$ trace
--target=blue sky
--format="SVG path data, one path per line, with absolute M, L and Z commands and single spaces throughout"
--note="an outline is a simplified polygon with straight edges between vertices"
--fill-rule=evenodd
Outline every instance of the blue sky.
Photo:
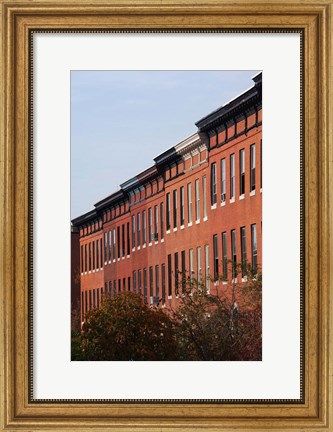
M 71 219 L 92 209 L 95 203 L 119 189 L 120 184 L 153 164 L 153 158 L 196 131 L 195 122 L 217 108 L 223 105 L 253 85 L 252 78 L 258 71 L 71 71 Z

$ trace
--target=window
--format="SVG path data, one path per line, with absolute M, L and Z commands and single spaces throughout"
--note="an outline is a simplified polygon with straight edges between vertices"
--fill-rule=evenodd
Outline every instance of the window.
M 92 268 L 94 271 L 95 267 L 95 243 L 93 240 L 92 245 Z
M 130 224 L 131 223 L 127 222 L 127 255 L 130 255 Z
M 142 215 L 143 233 L 143 237 L 142 241 L 143 245 L 145 245 L 147 240 L 146 225 L 146 211 L 144 210 Z
M 83 259 L 83 247 L 81 244 L 80 251 L 80 261 L 81 265 L 80 267 L 81 273 L 83 272 L 83 268 L 84 264 Z
M 107 248 L 108 252 L 108 261 L 111 262 L 112 256 L 112 232 L 111 229 L 108 233 L 108 244 Z
M 117 230 L 117 256 L 119 259 L 121 255 L 120 250 L 120 228 L 118 225 Z
M 116 230 L 114 227 L 113 232 L 113 242 L 112 246 L 113 254 L 113 259 L 116 259 Z
M 114 280 L 113 283 L 113 289 L 114 295 L 115 297 L 117 293 L 116 288 L 116 280 Z
M 133 271 L 133 292 L 136 293 L 136 271 Z
M 159 267 L 157 264 L 155 267 L 155 278 L 156 292 L 155 294 L 158 299 L 159 297 Z
M 141 270 L 138 270 L 138 293 L 141 297 L 142 285 L 142 274 Z
M 100 268 L 104 267 L 103 266 L 103 240 L 101 237 L 100 242 Z
M 211 204 L 212 206 L 216 204 L 217 200 L 216 180 L 216 163 L 212 163 L 211 168 Z
M 118 292 L 121 292 L 121 279 L 118 279 Z
M 87 250 L 88 248 L 86 243 L 84 247 L 85 249 L 85 260 L 84 258 L 85 264 L 85 272 L 87 272 L 88 268 L 88 262 L 87 258 L 88 252 Z
M 228 233 L 224 232 L 222 234 L 222 258 L 223 274 L 223 278 L 226 282 L 227 279 L 228 267 L 227 246 L 227 234 Z
M 205 245 L 205 280 L 206 292 L 209 293 L 210 289 L 210 271 L 209 252 L 209 245 Z
M 175 286 L 175 295 L 178 296 L 178 284 L 179 276 L 178 259 L 178 253 L 177 251 L 174 255 L 174 268 Z
M 188 222 L 189 224 L 192 223 L 192 185 L 190 182 L 187 186 L 188 200 Z
M 159 223 L 158 216 L 158 207 L 156 204 L 154 207 L 154 240 L 157 241 L 158 241 L 158 221 Z
M 182 281 L 181 279 L 182 292 L 185 293 L 186 289 L 186 271 L 185 254 L 185 250 L 184 250 L 182 251 L 181 252 L 181 275 Z
M 125 255 L 125 226 L 126 225 L 122 224 L 122 243 L 121 256 L 124 257 Z
M 200 288 L 201 284 L 202 273 L 201 262 L 201 247 L 197 247 L 197 280 Z
M 130 291 L 131 289 L 131 278 L 129 275 L 127 285 L 127 290 Z
M 125 293 L 126 289 L 126 278 L 123 278 L 123 290 Z
M 151 243 L 153 238 L 152 223 L 152 208 L 149 208 L 148 211 L 148 225 L 149 239 L 149 243 Z
M 194 272 L 194 256 L 193 249 L 190 249 L 189 252 L 189 264 L 190 270 L 189 268 L 190 273 L 191 291 L 193 291 L 193 285 L 192 287 L 193 282 Z
M 195 180 L 195 205 L 196 219 L 197 221 L 200 220 L 200 186 L 199 179 Z
M 241 255 L 242 273 L 242 277 L 244 278 L 246 274 L 246 263 L 247 259 L 246 252 L 246 229 L 245 227 L 241 227 L 240 231 L 241 237 Z
M 221 161 L 221 201 L 222 203 L 226 201 L 226 160 L 224 157 Z
M 89 243 L 89 271 L 91 271 L 91 243 Z
M 151 267 L 153 266 L 149 267 L 149 271 L 150 285 L 150 297 L 153 297 L 153 267 Z
M 144 295 L 144 302 L 147 303 L 147 270 L 145 267 L 143 270 L 143 279 Z
M 108 259 L 109 261 L 108 246 L 108 233 L 104 233 L 104 254 L 105 264 L 107 264 Z
M 167 193 L 166 198 L 166 228 L 168 232 L 170 229 L 170 193 Z
M 185 202 L 185 193 L 183 185 L 180 189 L 180 225 L 182 226 L 184 225 L 185 217 L 185 208 L 184 210 Z
M 240 161 L 239 159 L 240 175 L 240 195 L 244 195 L 245 191 L 245 150 L 243 149 L 241 150 L 240 151 L 239 155 Z
M 168 295 L 169 297 L 172 296 L 172 279 L 171 258 L 171 254 L 169 254 L 168 257 Z
M 235 195 L 235 156 L 236 155 L 232 154 L 230 156 L 230 199 L 234 199 Z
M 164 204 L 163 201 L 160 205 L 160 215 L 161 221 L 160 234 L 162 240 L 164 237 Z
M 215 281 L 218 280 L 219 275 L 219 271 L 218 252 L 218 237 L 219 236 L 215 235 L 213 237 L 213 244 L 214 262 L 214 279 Z
M 132 248 L 135 248 L 136 242 L 136 236 L 135 231 L 136 233 L 135 226 L 135 215 L 132 215 Z
M 232 279 L 235 279 L 237 275 L 237 264 L 236 245 L 236 230 L 232 230 L 231 233 L 231 242 L 232 260 Z
M 176 228 L 177 228 L 177 190 L 174 190 L 173 193 L 173 227 Z
M 203 192 L 203 217 L 206 218 L 207 218 L 207 185 L 206 176 L 204 176 L 202 180 Z
M 162 303 L 165 304 L 166 290 L 165 272 L 165 264 L 162 264 Z
M 257 237 L 256 224 L 252 224 L 254 225 L 251 225 L 251 243 L 252 261 L 252 269 L 254 273 L 254 275 L 257 271 Z
M 140 246 L 141 242 L 141 215 L 139 212 L 137 215 L 137 246 Z
M 99 264 L 99 239 L 97 239 L 95 244 L 96 246 L 96 269 L 99 269 L 100 265 Z
M 250 191 L 254 191 L 255 189 L 255 171 L 256 167 L 255 150 L 255 144 L 254 144 L 250 146 Z

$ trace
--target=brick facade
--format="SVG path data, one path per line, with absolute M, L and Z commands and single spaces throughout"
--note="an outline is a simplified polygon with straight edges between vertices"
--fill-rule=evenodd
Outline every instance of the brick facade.
M 147 302 L 175 307 L 182 288 L 181 272 L 185 270 L 187 274 L 205 283 L 208 289 L 214 290 L 214 285 L 207 277 L 223 274 L 225 258 L 239 262 L 246 257 L 248 262 L 262 264 L 262 180 L 261 175 L 262 121 L 261 74 L 253 78 L 255 84 L 252 88 L 235 99 L 197 122 L 198 131 L 154 159 L 154 165 L 121 185 L 120 190 L 96 204 L 94 210 L 71 221 L 80 231 L 81 315 L 93 307 L 98 307 L 102 294 L 106 293 L 112 296 L 121 291 L 129 290 L 141 293 Z

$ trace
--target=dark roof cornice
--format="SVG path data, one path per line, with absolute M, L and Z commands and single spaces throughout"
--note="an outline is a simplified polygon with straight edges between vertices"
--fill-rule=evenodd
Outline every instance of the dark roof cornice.
M 74 227 L 77 227 L 81 225 L 87 224 L 91 222 L 98 217 L 96 209 L 94 209 L 72 220 L 72 223 Z
M 234 99 L 225 105 L 212 112 L 195 123 L 199 130 L 203 132 L 208 132 L 213 129 L 226 123 L 227 121 L 232 119 L 239 114 L 243 112 L 252 106 L 257 105 L 261 105 L 262 99 L 262 74 L 261 72 L 252 78 L 255 83 L 255 85 L 251 88 Z

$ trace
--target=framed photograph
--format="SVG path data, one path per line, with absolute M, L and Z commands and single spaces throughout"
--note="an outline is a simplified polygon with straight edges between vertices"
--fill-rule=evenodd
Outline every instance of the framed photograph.
M 332 431 L 331 253 L 332 195 L 329 188 L 331 178 L 332 126 L 330 19 L 332 1 L 258 4 L 202 2 L 90 2 L 66 3 L 59 1 L 24 3 L 3 0 L 1 7 L 3 20 L 2 81 L 4 100 L 1 119 L 3 219 L 1 379 L 1 430 L 144 430 L 202 429 Z

